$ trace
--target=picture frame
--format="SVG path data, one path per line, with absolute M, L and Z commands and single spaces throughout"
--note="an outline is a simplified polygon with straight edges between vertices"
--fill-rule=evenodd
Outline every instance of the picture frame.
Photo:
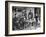
M 18 36 L 18 35 L 36 35 L 36 34 L 45 34 L 45 3 L 41 3 L 41 2 L 24 2 L 24 1 L 5 1 L 5 36 Z M 19 20 L 23 18 L 24 18 L 23 21 L 21 20 L 21 22 L 19 21 L 19 23 L 16 22 L 16 20 L 18 21 Z M 23 11 L 25 15 L 24 15 L 24 17 L 23 17 Z M 31 25 L 31 27 L 28 28 L 28 26 L 30 26 Z M 31 23 L 28 22 L 31 20 Z M 36 17 L 39 17 L 38 19 Z M 24 19 L 26 20 L 24 21 Z M 25 13 L 25 12 L 27 12 Z M 33 12 L 31 13 L 31 12 Z M 40 19 L 38 20 L 38 19 Z M 36 20 L 34 21 L 34 20 Z M 38 22 L 38 21 L 40 21 Z M 20 25 L 18 26 L 18 25 Z M 31 17 L 32 16 L 32 17 Z M 15 17 L 16 17 L 16 18 Z M 17 19 L 16 19 L 17 18 Z M 23 22 L 24 21 L 24 22 Z M 24 23 L 24 24 L 23 23 Z M 37 26 L 36 25 L 37 25 Z M 27 27 L 26 26 L 27 26 Z

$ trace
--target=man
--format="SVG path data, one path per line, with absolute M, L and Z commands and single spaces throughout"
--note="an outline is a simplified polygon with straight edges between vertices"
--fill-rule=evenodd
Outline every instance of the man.
M 31 11 L 31 9 L 28 15 L 28 18 L 31 19 L 33 18 L 33 13 Z
M 35 16 L 36 22 L 36 27 L 38 23 L 38 15 L 37 12 Z

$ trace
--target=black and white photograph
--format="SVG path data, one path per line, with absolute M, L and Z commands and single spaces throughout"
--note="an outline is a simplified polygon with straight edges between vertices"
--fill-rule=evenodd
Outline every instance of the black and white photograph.
M 12 26 L 13 30 L 30 30 L 38 28 L 40 28 L 40 24 L 41 20 L 40 21 L 41 13 L 41 8 L 37 8 L 33 7 L 35 8 L 31 7 L 19 7 L 13 6 L 12 9 Z
M 45 32 L 45 3 L 35 2 L 24 2 L 14 1 L 10 2 L 12 1 L 6 1 L 5 4 L 5 31 L 6 37 L 8 35 L 12 36 L 13 34 L 13 36 L 18 35 L 29 35 L 40 34 L 44 34 Z

